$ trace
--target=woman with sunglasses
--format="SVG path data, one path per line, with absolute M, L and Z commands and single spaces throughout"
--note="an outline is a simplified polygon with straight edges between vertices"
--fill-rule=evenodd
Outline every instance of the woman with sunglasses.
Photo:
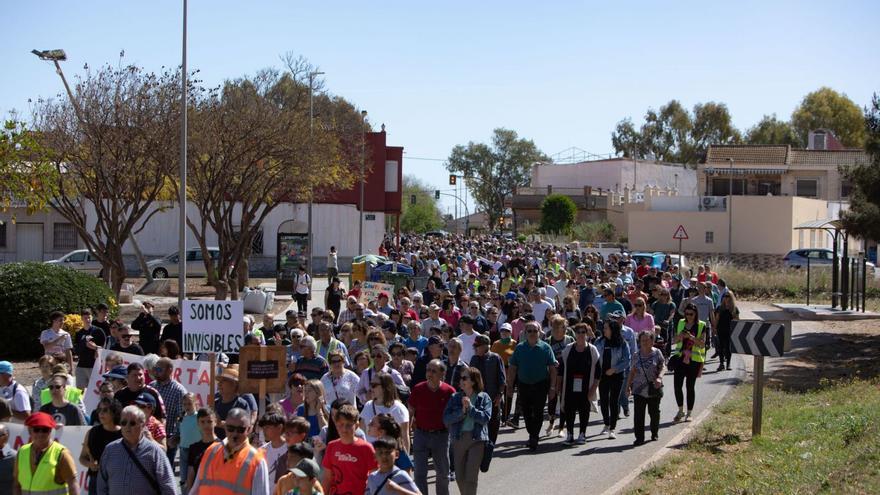
M 406 360 L 404 355 L 406 350 L 406 348 L 403 343 L 396 342 L 389 345 L 389 351 L 391 358 L 390 362 L 388 364 L 389 367 L 401 374 L 404 382 L 408 387 L 412 388 L 412 377 L 414 370 L 414 364 L 412 361 Z M 420 328 L 417 324 L 412 327 L 420 330 Z M 425 343 L 427 343 L 427 339 L 425 339 Z
M 368 383 L 371 389 L 371 395 L 372 399 L 366 402 L 360 416 L 361 428 L 367 432 L 366 441 L 372 443 L 376 438 L 369 435 L 368 427 L 373 417 L 381 414 L 390 414 L 401 427 L 401 448 L 409 453 L 410 448 L 409 427 L 410 423 L 409 412 L 407 408 L 398 398 L 397 388 L 392 375 L 386 372 L 379 372 L 373 374 Z
M 360 381 L 359 376 L 354 372 L 345 368 L 345 358 L 341 350 L 333 350 L 328 353 L 328 359 L 330 366 L 330 371 L 321 378 L 322 383 L 326 394 L 326 400 L 331 403 L 339 399 L 346 399 L 349 403 L 354 404 L 356 400 L 356 392 Z
M 85 435 L 79 459 L 80 464 L 87 467 L 88 491 L 90 495 L 97 495 L 97 478 L 101 456 L 106 446 L 116 440 L 122 438 L 121 428 L 119 424 L 122 408 L 121 403 L 112 398 L 102 398 L 95 410 L 99 419 L 99 423 L 94 425 Z
M 81 426 L 86 424 L 85 416 L 80 408 L 73 404 L 68 400 L 66 391 L 68 380 L 67 375 L 61 374 L 55 374 L 50 380 L 48 386 L 51 398 L 50 402 L 42 405 L 39 410 L 52 416 L 56 423 L 66 426 Z
M 372 358 L 372 362 L 371 366 L 362 372 L 357 390 L 357 397 L 365 404 L 371 397 L 371 382 L 376 375 L 383 372 L 391 376 L 395 386 L 406 388 L 406 385 L 401 374 L 387 365 L 390 360 L 390 355 L 383 344 L 376 344 L 371 349 L 370 357 Z
M 595 399 L 596 392 L 599 382 L 599 377 L 596 373 L 596 365 L 599 361 L 599 352 L 595 346 L 588 341 L 593 336 L 593 330 L 585 323 L 579 323 L 574 326 L 575 340 L 564 348 L 559 359 L 559 372 L 557 376 L 557 388 L 560 392 L 560 408 L 563 413 L 563 424 L 567 426 L 567 435 L 565 443 L 569 445 L 576 443 L 581 446 L 586 443 L 586 429 L 589 421 L 590 401 Z M 580 432 L 577 440 L 573 439 L 575 414 L 579 414 L 580 422 L 579 426 Z
M 647 408 L 650 418 L 651 440 L 657 440 L 658 436 L 660 419 L 660 402 L 662 398 L 662 380 L 665 370 L 665 360 L 660 350 L 654 347 L 654 334 L 650 332 L 643 332 L 638 335 L 638 343 L 639 349 L 633 354 L 632 365 L 627 381 L 627 395 L 632 394 L 634 399 L 634 433 L 636 438 L 634 444 L 638 446 L 645 443 L 644 427 L 645 409 Z
M 698 318 L 698 310 L 694 304 L 688 303 L 684 309 L 684 318 L 678 322 L 675 333 L 669 367 L 674 369 L 674 390 L 677 404 L 679 409 L 673 421 L 690 420 L 695 402 L 695 386 L 696 380 L 701 374 L 706 352 L 705 345 L 705 330 L 706 324 Z M 684 394 L 681 388 L 686 384 L 687 392 L 687 413 L 684 412 Z
M 642 297 L 637 297 L 633 302 L 633 311 L 624 319 L 624 325 L 630 327 L 637 334 L 647 331 L 653 333 L 655 324 L 653 316 L 649 313 L 646 312 L 647 305 L 646 303 L 646 299 Z
M 296 410 L 304 402 L 304 386 L 307 380 L 303 375 L 294 372 L 288 379 L 287 383 L 288 391 L 288 396 L 282 399 L 279 403 L 283 412 L 287 419 L 296 417 Z
M 477 368 L 467 367 L 460 376 L 461 391 L 455 393 L 447 403 L 443 415 L 443 420 L 449 430 L 454 456 L 453 464 L 456 472 L 456 481 L 461 495 L 475 495 L 477 491 L 479 474 L 486 442 L 488 441 L 488 425 L 492 412 L 492 400 L 483 390 L 482 376 Z

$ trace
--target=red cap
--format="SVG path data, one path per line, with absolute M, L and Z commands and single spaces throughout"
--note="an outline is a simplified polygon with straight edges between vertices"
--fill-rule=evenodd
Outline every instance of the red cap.
M 43 427 L 54 428 L 56 427 L 56 423 L 51 415 L 43 412 L 36 412 L 27 417 L 25 421 L 25 426 L 30 427 Z

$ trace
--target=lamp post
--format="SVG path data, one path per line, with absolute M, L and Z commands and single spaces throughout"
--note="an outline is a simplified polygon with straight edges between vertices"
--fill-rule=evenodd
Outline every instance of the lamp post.
M 183 0 L 182 50 L 181 87 L 181 137 L 180 160 L 179 221 L 178 285 L 178 307 L 182 310 L 186 292 L 186 211 L 187 201 L 186 194 L 187 172 L 187 51 L 187 0 Z
M 362 151 L 360 177 L 359 219 L 358 250 L 358 255 L 363 254 L 363 237 L 364 207 L 365 157 L 366 125 L 367 110 L 361 110 L 362 122 Z
M 58 61 L 65 61 L 67 58 L 66 53 L 63 49 L 43 50 L 37 50 L 35 49 L 31 52 L 42 60 L 54 62 L 56 72 L 60 77 L 79 121 L 81 125 L 85 125 L 82 113 L 77 102 L 74 97 Z
M 729 166 L 729 173 L 728 202 L 727 206 L 728 210 L 728 251 L 727 255 L 729 260 L 731 259 L 732 251 L 732 216 L 733 170 L 734 161 L 732 158 L 728 158 Z
M 313 206 L 312 191 L 310 187 L 307 220 L 308 250 L 308 270 L 310 277 L 314 278 L 313 265 L 313 248 L 314 244 L 312 238 L 312 225 L 313 219 L 312 214 Z M 314 157 L 313 145 L 313 115 L 314 77 L 325 73 L 317 71 L 309 72 L 309 118 L 310 140 L 309 144 L 310 160 Z

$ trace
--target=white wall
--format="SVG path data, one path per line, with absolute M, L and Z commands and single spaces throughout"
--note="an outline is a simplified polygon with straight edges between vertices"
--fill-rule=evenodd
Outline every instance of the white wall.
M 624 186 L 632 187 L 633 182 L 636 181 L 636 190 L 642 190 L 647 186 L 667 187 L 672 188 L 677 185 L 679 195 L 690 196 L 697 196 L 697 179 L 695 170 L 689 168 L 638 161 L 634 175 L 632 160 L 618 159 L 568 164 L 558 164 L 538 165 L 533 167 L 531 187 L 543 187 L 550 186 L 562 188 L 578 188 L 589 185 L 594 188 L 611 189 L 619 188 L 622 192 Z

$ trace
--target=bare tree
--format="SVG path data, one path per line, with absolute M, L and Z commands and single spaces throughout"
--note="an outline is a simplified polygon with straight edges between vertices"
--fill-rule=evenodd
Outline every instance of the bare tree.
M 168 70 L 159 74 L 146 72 L 135 66 L 112 67 L 108 65 L 95 72 L 90 71 L 76 83 L 75 95 L 82 117 L 78 119 L 72 102 L 66 99 L 37 101 L 32 120 L 46 160 L 54 165 L 57 172 L 57 193 L 49 193 L 49 205 L 74 226 L 79 236 L 102 264 L 104 278 L 117 294 L 125 278 L 122 248 L 139 224 L 144 225 L 159 210 L 151 207 L 169 176 L 177 169 L 179 106 L 179 72 Z

